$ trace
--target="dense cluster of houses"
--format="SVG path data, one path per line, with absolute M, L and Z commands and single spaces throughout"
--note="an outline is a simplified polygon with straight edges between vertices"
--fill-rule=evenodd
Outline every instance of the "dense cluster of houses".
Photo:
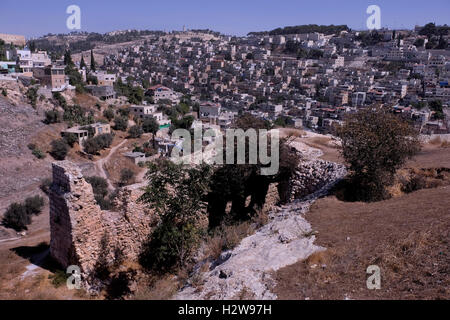
M 364 46 L 358 40 L 359 32 L 343 32 L 333 35 L 326 35 L 318 33 L 283 35 L 255 35 L 244 37 L 234 37 L 215 35 L 203 40 L 202 33 L 176 32 L 147 39 L 142 45 L 131 46 L 105 58 L 105 68 L 125 81 L 132 75 L 134 85 L 138 86 L 144 81 L 156 87 L 161 86 L 168 97 L 177 92 L 194 97 L 199 101 L 209 101 L 200 112 L 200 117 L 210 116 L 217 118 L 211 123 L 226 122 L 231 118 L 226 112 L 248 111 L 262 118 L 274 121 L 281 117 L 290 125 L 305 126 L 322 131 L 330 131 L 335 123 L 339 123 L 345 114 L 360 108 L 376 104 L 388 106 L 418 121 L 424 132 L 430 132 L 439 127 L 438 132 L 450 131 L 448 119 L 434 119 L 431 109 L 416 110 L 413 106 L 438 99 L 445 105 L 450 104 L 450 87 L 448 83 L 450 68 L 449 50 L 427 50 L 425 44 L 417 48 L 417 39 L 427 39 L 418 34 L 417 30 L 380 30 L 383 41 L 371 46 Z M 288 42 L 303 50 L 315 52 L 317 56 L 297 57 L 286 51 Z M 390 63 L 397 68 L 389 68 Z
M 237 114 L 246 111 L 266 120 L 275 121 L 280 124 L 308 127 L 323 132 L 331 132 L 336 124 L 341 122 L 345 114 L 367 106 L 380 105 L 391 107 L 393 111 L 414 120 L 424 133 L 450 132 L 449 118 L 445 107 L 450 103 L 449 75 L 450 71 L 450 50 L 426 50 L 427 37 L 419 35 L 420 27 L 413 30 L 377 30 L 382 40 L 370 45 L 363 44 L 359 31 L 343 31 L 338 34 L 327 35 L 318 33 L 275 35 L 251 35 L 244 37 L 233 37 L 207 31 L 200 32 L 184 31 L 151 35 L 139 44 L 133 44 L 105 57 L 100 71 L 90 72 L 90 76 L 96 77 L 98 83 L 86 87 L 92 94 L 104 100 L 117 97 L 113 85 L 118 80 L 143 88 L 154 105 L 132 106 L 133 113 L 139 117 L 155 116 L 163 125 L 167 125 L 167 119 L 156 111 L 156 105 L 163 103 L 177 105 L 185 94 L 200 104 L 198 115 L 201 121 L 226 128 Z M 16 66 L 23 76 L 31 76 L 53 90 L 71 89 L 63 67 L 58 61 L 52 62 L 45 51 L 33 53 L 26 49 L 8 51 L 9 62 L 0 62 L 0 73 L 14 74 Z M 438 99 L 444 107 L 444 116 L 436 117 L 436 110 L 429 108 L 429 103 Z M 86 80 L 88 70 L 84 69 L 79 71 Z M 450 36 L 446 35 L 443 40 L 448 41 Z

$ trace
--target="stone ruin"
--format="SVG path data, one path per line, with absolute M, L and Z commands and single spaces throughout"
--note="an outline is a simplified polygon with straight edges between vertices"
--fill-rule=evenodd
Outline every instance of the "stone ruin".
M 142 245 L 147 239 L 151 231 L 151 226 L 156 224 L 154 215 L 146 206 L 136 202 L 142 192 L 137 188 L 126 188 L 121 190 L 116 198 L 115 206 L 118 212 L 102 211 L 95 200 L 92 186 L 83 177 L 79 168 L 74 164 L 68 161 L 52 163 L 53 181 L 49 194 L 50 204 L 50 230 L 51 234 L 50 249 L 51 256 L 64 268 L 73 265 L 80 267 L 82 276 L 87 279 L 95 272 L 96 265 L 100 259 L 113 263 L 116 258 L 117 252 L 121 252 L 121 258 L 130 261 L 137 261 Z
M 51 256 L 64 268 L 73 265 L 78 266 L 81 270 L 82 277 L 88 281 L 83 282 L 88 289 L 95 287 L 95 274 L 99 261 L 105 261 L 109 264 L 114 264 L 117 258 L 117 252 L 121 252 L 121 261 L 137 262 L 143 244 L 147 241 L 150 234 L 159 221 L 157 215 L 153 214 L 152 210 L 137 201 L 142 194 L 141 185 L 129 186 L 119 191 L 114 203 L 116 211 L 103 211 L 96 202 L 92 187 L 84 178 L 78 166 L 68 161 L 52 163 L 53 181 L 49 194 L 50 204 L 50 230 L 51 234 L 50 249 Z M 318 161 L 304 162 L 300 165 L 290 183 L 291 187 L 291 197 L 296 198 L 301 197 L 318 189 L 341 176 L 345 170 L 342 166 L 319 160 Z M 262 211 L 270 212 L 280 199 L 277 188 L 277 184 L 270 184 Z

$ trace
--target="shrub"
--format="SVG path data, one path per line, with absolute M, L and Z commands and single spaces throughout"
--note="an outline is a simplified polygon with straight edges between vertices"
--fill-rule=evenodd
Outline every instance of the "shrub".
M 41 196 L 37 195 L 35 196 L 26 198 L 25 201 L 25 206 L 27 214 L 32 215 L 36 215 L 40 213 L 41 213 L 42 208 L 44 205 L 44 200 Z
M 1 92 L 4 97 L 7 97 L 7 90 L 3 88 L 2 88 Z
M 48 195 L 49 194 L 52 183 L 52 180 L 50 178 L 46 178 L 43 180 L 42 181 L 40 185 L 40 188 L 44 193 Z
M 142 124 L 142 128 L 145 133 L 151 133 L 155 134 L 159 129 L 159 125 L 155 118 L 149 118 L 147 119 L 145 119 Z
M 8 228 L 11 228 L 17 231 L 27 230 L 27 225 L 31 224 L 31 218 L 27 211 L 25 206 L 19 203 L 12 203 L 8 208 L 2 220 L 3 225 Z
M 68 106 L 64 108 L 63 120 L 67 122 L 70 122 L 77 123 L 80 125 L 86 125 L 94 123 L 94 119 L 93 114 L 92 112 L 88 112 L 88 110 L 78 105 L 74 105 L 72 106 Z
M 38 88 L 32 87 L 27 90 L 26 95 L 30 102 L 30 104 L 34 107 L 36 107 L 37 97 L 37 89 Z
M 140 126 L 134 125 L 136 126 L 132 126 L 128 131 L 130 139 L 131 138 L 140 138 L 142 136 L 143 132 L 142 128 Z
M 66 141 L 65 139 L 60 139 L 52 141 L 51 146 L 52 148 L 50 153 L 54 159 L 59 160 L 64 160 L 69 150 L 69 146 Z
M 114 207 L 110 198 L 99 196 L 101 195 L 96 195 L 95 198 L 96 201 L 99 206 L 100 206 L 101 210 L 110 210 Z
M 140 256 L 140 262 L 143 267 L 160 271 L 168 271 L 177 266 L 182 268 L 192 255 L 198 244 L 202 230 L 197 227 L 199 213 L 207 207 L 204 199 L 208 189 L 208 182 L 211 172 L 211 168 L 204 164 L 197 167 L 187 168 L 169 161 L 163 161 L 150 164 L 147 176 L 149 182 L 144 193 L 139 200 L 152 207 L 161 218 L 161 222 L 144 246 Z
M 91 176 L 93 177 L 87 177 L 86 180 L 92 186 L 94 194 L 99 196 L 104 197 L 108 194 L 108 185 L 107 181 L 104 178 L 96 176 Z
M 120 184 L 123 185 L 127 185 L 131 183 L 134 178 L 135 174 L 134 173 L 131 169 L 127 168 L 125 168 L 121 170 L 120 180 Z
M 48 277 L 51 281 L 52 285 L 56 288 L 58 288 L 67 283 L 67 280 L 69 276 L 70 275 L 66 273 L 62 270 L 55 270 L 57 271 L 53 274 L 48 276 Z
M 64 108 L 67 106 L 67 102 L 65 98 L 62 96 L 60 92 L 54 92 L 53 94 L 53 98 L 56 100 L 59 105 L 60 106 Z
M 130 109 L 125 107 L 123 108 L 121 108 L 117 110 L 117 114 L 121 116 L 122 117 L 126 118 L 128 117 L 130 113 Z
M 41 150 L 37 148 L 35 148 L 34 150 L 33 148 L 32 154 L 38 159 L 44 159 L 46 156 L 46 154 Z
M 61 117 L 60 113 L 56 110 L 45 111 L 45 116 L 44 123 L 48 124 L 57 123 L 61 122 Z
M 406 159 L 412 157 L 420 148 L 417 133 L 412 126 L 398 117 L 381 109 L 367 109 L 348 116 L 343 126 L 338 129 L 338 135 L 342 140 L 341 153 L 349 166 L 351 176 L 350 180 L 354 187 L 354 200 L 373 201 L 381 200 L 387 197 L 385 187 L 392 184 L 396 170 L 405 163 Z
M 114 129 L 117 130 L 122 131 L 126 131 L 128 127 L 128 119 L 124 117 L 116 117 L 114 120 Z
M 192 254 L 199 242 L 199 231 L 193 224 L 175 224 L 167 222 L 159 225 L 149 238 L 148 242 L 144 244 L 142 252 L 139 259 L 140 264 L 147 269 L 162 272 L 167 272 L 172 270 L 176 267 L 181 267 Z
M 103 113 L 103 116 L 110 121 L 114 118 L 114 112 L 112 108 L 110 108 L 106 109 Z
M 64 135 L 64 139 L 70 147 L 73 147 L 75 143 L 79 141 L 77 135 L 73 133 L 65 133 Z
M 111 143 L 112 143 L 113 137 L 111 134 L 103 134 L 89 139 L 85 141 L 83 145 L 84 149 L 85 152 L 89 154 L 98 154 L 99 151 L 106 148 L 110 147 Z

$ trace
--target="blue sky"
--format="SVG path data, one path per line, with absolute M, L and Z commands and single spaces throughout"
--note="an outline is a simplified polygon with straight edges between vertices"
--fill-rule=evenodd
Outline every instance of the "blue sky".
M 184 24 L 189 29 L 210 29 L 228 34 L 244 35 L 251 31 L 261 31 L 283 26 L 305 24 L 345 24 L 354 29 L 366 29 L 366 8 L 372 4 L 380 5 L 382 25 L 393 28 L 411 28 L 416 24 L 422 25 L 431 21 L 440 24 L 450 24 L 450 0 L 340 0 L 219 0 L 167 0 L 161 1 L 145 0 L 24 0 L 19 2 L 15 0 L 1 0 L 0 9 L 0 33 L 24 34 L 28 37 L 43 35 L 49 33 L 67 33 L 66 22 L 68 15 L 65 10 L 69 5 L 76 4 L 81 8 L 81 31 L 107 32 L 121 29 L 181 30 Z

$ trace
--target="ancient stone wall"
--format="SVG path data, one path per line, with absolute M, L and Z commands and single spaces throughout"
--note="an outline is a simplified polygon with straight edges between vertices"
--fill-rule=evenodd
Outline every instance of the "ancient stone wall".
M 117 252 L 121 252 L 121 258 L 136 261 L 139 255 L 142 243 L 147 239 L 151 231 L 151 225 L 155 224 L 155 217 L 149 209 L 136 201 L 142 192 L 138 189 L 134 190 L 124 189 L 119 192 L 116 203 L 117 212 L 102 211 L 96 203 L 91 185 L 85 181 L 79 168 L 69 161 L 53 163 L 53 182 L 50 194 L 50 229 L 51 233 L 50 250 L 52 257 L 64 267 L 71 265 L 76 265 L 80 267 L 83 275 L 87 277 L 93 273 L 100 258 L 112 264 L 117 256 Z

